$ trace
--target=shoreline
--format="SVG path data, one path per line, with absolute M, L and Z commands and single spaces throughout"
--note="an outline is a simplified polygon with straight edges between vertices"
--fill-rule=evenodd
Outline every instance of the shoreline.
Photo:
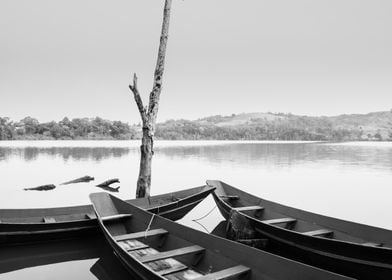
M 392 147 L 392 141 L 353 141 L 341 142 L 293 140 L 212 140 L 155 140 L 154 145 L 156 148 L 163 147 L 188 146 L 211 146 L 235 144 L 323 144 L 340 146 L 387 147 Z M 14 148 L 45 148 L 68 147 L 72 148 L 81 147 L 98 147 L 107 148 L 111 147 L 126 148 L 136 148 L 140 146 L 140 140 L 2 140 L 0 143 L 0 147 L 7 148 L 5 147 Z
M 4 140 L 0 142 L 0 147 L 47 147 L 45 148 L 52 147 L 136 147 L 140 146 L 141 140 Z M 261 140 L 260 141 L 256 140 L 154 140 L 155 147 L 185 146 L 206 146 L 215 145 L 238 144 L 298 144 L 319 143 L 323 143 L 326 141 L 303 141 Z

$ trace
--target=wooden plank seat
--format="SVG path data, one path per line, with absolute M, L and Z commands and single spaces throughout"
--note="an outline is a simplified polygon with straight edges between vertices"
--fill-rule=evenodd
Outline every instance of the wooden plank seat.
M 130 239 L 136 239 L 145 237 L 149 237 L 153 236 L 169 234 L 168 233 L 166 230 L 162 229 L 153 229 L 146 232 L 144 231 L 126 234 L 122 235 L 114 236 L 114 238 L 116 241 L 120 241 Z
M 283 223 L 292 223 L 296 222 L 296 219 L 290 218 L 281 218 L 277 219 L 263 220 L 261 221 L 264 223 L 269 224 L 271 225 Z
M 216 280 L 233 279 L 233 277 L 239 276 L 243 274 L 248 273 L 250 272 L 250 268 L 247 267 L 242 265 L 238 265 L 233 267 L 216 272 L 208 274 L 198 278 L 195 279 L 200 280 Z
M 380 243 L 370 242 L 366 242 L 361 244 L 365 246 L 377 247 L 381 247 L 384 245 Z
M 189 254 L 194 254 L 201 253 L 205 251 L 205 249 L 197 245 L 192 245 L 194 246 L 190 246 L 172 250 L 169 251 L 159 252 L 155 254 L 147 255 L 139 258 L 139 261 L 143 263 L 151 262 L 170 258 Z
M 303 234 L 311 236 L 331 236 L 333 235 L 333 231 L 325 229 L 318 229 L 320 230 L 315 230 L 306 232 L 302 232 Z
M 149 246 L 135 239 L 133 240 L 128 240 L 118 241 L 118 244 L 124 249 L 129 252 L 136 250 L 145 249 L 149 247 Z
M 189 269 L 186 265 L 172 258 L 168 258 L 170 259 L 165 259 L 152 262 L 146 263 L 146 267 L 147 266 L 155 272 L 161 275 L 161 276 L 166 275 L 172 274 L 172 275 L 179 272 L 184 271 Z M 178 280 L 178 277 L 174 279 Z
M 223 199 L 233 200 L 237 200 L 241 198 L 240 197 L 236 195 L 220 195 L 219 197 Z
M 192 269 L 186 269 L 179 272 L 174 273 L 167 273 L 171 275 L 169 275 L 165 274 L 165 278 L 169 280 L 184 280 L 195 279 L 195 280 L 203 276 L 204 275 Z
M 118 220 L 132 217 L 132 214 L 116 214 L 118 215 L 114 215 L 102 217 L 102 221 L 105 222 L 110 221 L 114 221 Z
M 56 222 L 55 218 L 51 217 L 44 217 L 43 220 L 44 223 L 56 223 Z
M 260 206 L 254 205 L 255 206 L 250 206 L 238 207 L 234 208 L 235 210 L 240 211 L 260 211 L 264 209 L 264 208 Z
M 92 219 L 90 220 L 96 219 L 96 215 L 95 215 L 91 213 L 86 213 L 85 215 L 86 219 Z

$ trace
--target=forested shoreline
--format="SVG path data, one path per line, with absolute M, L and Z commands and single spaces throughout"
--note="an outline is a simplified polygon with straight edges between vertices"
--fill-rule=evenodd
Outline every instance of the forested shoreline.
M 111 121 L 103 119 L 99 117 L 93 118 L 75 118 L 71 120 L 66 117 L 62 120 L 57 122 L 55 121 L 41 123 L 36 119 L 31 117 L 27 117 L 17 122 L 12 121 L 8 118 L 0 117 L 0 140 L 107 140 L 114 139 L 119 140 L 136 139 L 136 129 L 131 127 L 129 124 L 119 121 Z
M 156 139 L 169 140 L 307 140 L 330 141 L 356 141 L 360 140 L 383 141 L 392 141 L 392 111 L 370 113 L 365 115 L 344 115 L 333 117 L 320 117 L 298 116 L 290 114 L 274 113 L 256 113 L 225 116 L 213 116 L 192 121 L 186 120 L 170 120 L 157 124 L 155 135 Z M 0 140 L 128 140 L 141 138 L 141 124 L 130 124 L 120 121 L 112 121 L 103 119 L 99 117 L 93 118 L 76 118 L 70 119 L 66 117 L 61 120 L 41 123 L 35 118 L 27 117 L 19 121 L 14 121 L 4 117 L 0 117 Z

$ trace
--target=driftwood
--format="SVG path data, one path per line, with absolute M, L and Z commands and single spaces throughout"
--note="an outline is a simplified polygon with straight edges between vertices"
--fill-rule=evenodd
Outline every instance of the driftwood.
M 52 184 L 47 184 L 49 185 L 43 185 L 36 187 L 28 188 L 24 188 L 25 191 L 35 190 L 36 191 L 45 191 L 52 190 L 56 188 L 56 186 Z
M 111 192 L 119 192 L 120 186 L 114 188 L 109 186 L 98 186 L 98 185 L 96 186 L 104 190 Z
M 153 152 L 153 144 L 155 128 L 162 85 L 162 81 L 164 69 L 166 49 L 168 38 L 171 4 L 173 0 L 165 0 L 163 19 L 157 62 L 154 74 L 154 79 L 153 88 L 150 93 L 148 107 L 144 105 L 137 86 L 137 77 L 134 73 L 133 81 L 133 85 L 129 85 L 130 90 L 132 91 L 142 120 L 143 136 L 142 134 L 141 156 L 138 180 L 137 183 L 136 197 L 138 198 L 150 196 L 151 177 L 151 167 Z
M 109 187 L 110 185 L 114 183 L 118 183 L 120 182 L 118 178 L 113 178 L 115 179 L 110 179 L 104 182 L 97 185 L 95 186 L 97 187 L 101 187 L 101 188 L 105 187 Z
M 87 183 L 95 179 L 93 178 L 95 177 L 85 176 L 83 177 L 82 177 L 69 181 L 59 184 L 62 185 L 66 185 L 70 184 L 79 183 L 85 182 Z

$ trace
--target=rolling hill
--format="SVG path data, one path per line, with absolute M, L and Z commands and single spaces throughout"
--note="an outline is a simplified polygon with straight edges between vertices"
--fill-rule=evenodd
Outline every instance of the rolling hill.
M 318 117 L 302 116 L 290 114 L 276 113 L 252 113 L 234 114 L 227 116 L 216 115 L 192 121 L 186 120 L 170 120 L 157 125 L 156 137 L 163 139 L 215 139 L 222 140 L 226 139 L 233 140 L 326 140 L 337 141 L 360 140 L 392 140 L 392 111 L 383 111 L 364 114 L 354 114 L 329 117 L 322 116 Z

